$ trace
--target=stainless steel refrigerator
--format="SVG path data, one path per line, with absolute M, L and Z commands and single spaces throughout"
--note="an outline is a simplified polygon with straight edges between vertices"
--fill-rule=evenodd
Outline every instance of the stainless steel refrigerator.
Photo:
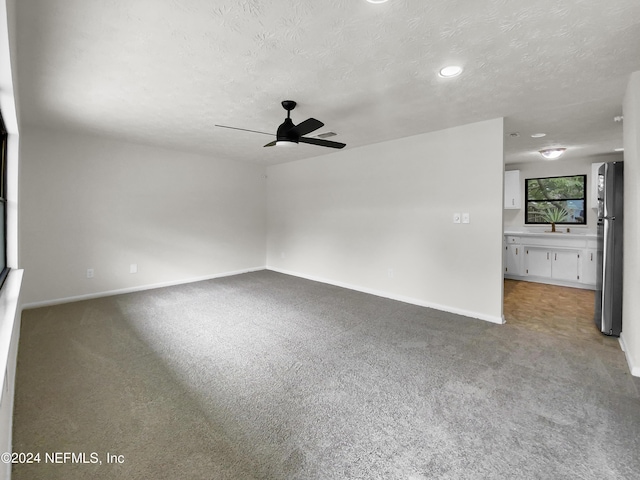
M 598 199 L 597 212 L 598 216 L 597 231 L 597 269 L 595 307 L 595 322 L 600 331 L 606 335 L 619 336 L 622 330 L 623 258 L 623 162 L 610 162 L 602 165 L 598 171 L 597 194 Z

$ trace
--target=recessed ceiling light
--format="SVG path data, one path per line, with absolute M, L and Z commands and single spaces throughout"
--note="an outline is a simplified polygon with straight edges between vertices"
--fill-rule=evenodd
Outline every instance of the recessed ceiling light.
M 539 152 L 545 159 L 549 159 L 550 160 L 559 158 L 565 152 L 566 148 L 550 148 L 552 149 L 547 149 L 539 151 Z
M 623 152 L 624 150 L 624 148 L 617 148 L 613 150 L 616 152 Z
M 536 133 L 531 135 L 532 138 L 541 138 L 547 135 L 544 133 Z
M 463 70 L 462 67 L 454 65 L 450 65 L 452 66 L 447 66 L 442 68 L 439 72 L 439 75 L 444 78 L 449 78 L 457 76 L 461 74 Z
M 385 3 L 389 0 L 367 0 L 368 3 L 377 4 Z

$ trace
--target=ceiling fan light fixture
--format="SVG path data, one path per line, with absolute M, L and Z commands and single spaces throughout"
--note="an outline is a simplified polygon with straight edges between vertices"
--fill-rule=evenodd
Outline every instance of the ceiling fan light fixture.
M 276 146 L 283 147 L 292 147 L 297 145 L 298 143 L 291 140 L 277 140 L 275 144 Z
M 462 67 L 455 65 L 449 65 L 451 66 L 446 66 L 440 69 L 439 74 L 440 77 L 445 78 L 450 78 L 455 77 L 461 74 L 463 70 Z
M 540 150 L 539 152 L 544 159 L 551 160 L 556 159 L 563 155 L 566 150 L 566 148 L 552 148 L 550 149 Z

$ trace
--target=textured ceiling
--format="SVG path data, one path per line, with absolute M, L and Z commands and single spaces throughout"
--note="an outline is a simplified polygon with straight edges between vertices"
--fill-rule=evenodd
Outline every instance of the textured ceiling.
M 505 137 L 506 162 L 536 161 L 535 151 L 548 146 L 568 146 L 566 158 L 602 155 L 622 145 L 622 126 L 612 118 L 621 114 L 622 99 L 630 73 L 640 70 L 640 0 L 528 0 L 394 0 L 376 5 L 359 0 L 21 0 L 17 2 L 17 52 L 20 122 L 94 133 L 242 161 L 271 164 L 336 152 L 327 148 L 300 144 L 296 149 L 262 148 L 269 136 L 213 127 L 221 124 L 273 133 L 286 115 L 279 101 L 293 98 L 299 105 L 291 114 L 295 124 L 312 116 L 327 124 L 315 133 L 334 131 L 349 148 L 503 116 L 507 132 L 519 131 L 519 138 Z M 465 73 L 455 79 L 441 79 L 436 72 L 447 64 L 462 64 Z M 530 133 L 547 132 L 545 139 L 531 139 Z

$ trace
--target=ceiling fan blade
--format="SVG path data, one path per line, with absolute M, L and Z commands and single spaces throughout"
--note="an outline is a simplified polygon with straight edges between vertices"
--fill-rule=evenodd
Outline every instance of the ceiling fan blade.
M 276 136 L 273 133 L 269 133 L 258 131 L 240 128 L 227 126 L 223 125 L 217 125 L 216 123 L 215 127 L 219 127 L 224 128 L 238 130 L 250 132 L 263 134 L 272 136 Z
M 309 118 L 292 128 L 290 132 L 296 135 L 301 137 L 318 129 L 325 125 L 324 123 L 318 120 L 313 118 Z
M 298 139 L 300 143 L 304 143 L 340 149 L 346 146 L 346 144 L 338 142 L 328 141 L 323 139 L 302 137 Z
M 273 141 L 265 145 L 263 146 L 265 147 L 269 147 L 274 146 L 276 145 L 276 141 Z

